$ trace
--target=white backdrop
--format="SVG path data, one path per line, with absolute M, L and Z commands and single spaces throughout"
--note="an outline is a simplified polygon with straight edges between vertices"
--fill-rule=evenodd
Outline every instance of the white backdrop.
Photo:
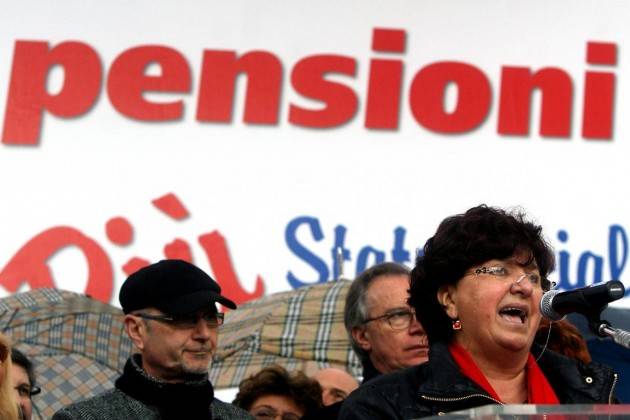
M 404 249 L 413 255 L 445 217 L 481 203 L 506 207 L 520 206 L 544 226 L 547 236 L 567 264 L 552 276 L 556 281 L 565 275 L 564 287 L 610 280 L 613 275 L 626 282 L 627 230 L 630 226 L 630 202 L 624 193 L 627 177 L 630 90 L 624 76 L 630 65 L 624 53 L 630 37 L 627 21 L 630 6 L 626 2 L 568 1 L 456 1 L 434 2 L 402 1 L 230 1 L 113 1 L 103 2 L 66 0 L 61 2 L 29 1 L 7 3 L 0 18 L 0 114 L 6 132 L 11 80 L 18 76 L 14 56 L 17 41 L 47 42 L 49 49 L 71 40 L 86 44 L 98 54 L 103 76 L 94 105 L 74 118 L 60 118 L 45 110 L 35 145 L 17 145 L 5 134 L 0 145 L 0 173 L 4 205 L 0 207 L 0 282 L 5 294 L 32 288 L 34 267 L 49 268 L 56 287 L 83 292 L 90 280 L 84 252 L 71 244 L 50 246 L 53 256 L 35 261 L 34 255 L 48 245 L 38 244 L 28 248 L 26 263 L 6 269 L 19 249 L 37 235 L 53 227 L 70 226 L 95 243 L 112 265 L 111 303 L 117 304 L 117 290 L 126 276 L 122 268 L 133 256 L 152 262 L 164 257 L 164 246 L 177 238 L 189 243 L 193 261 L 223 281 L 197 241 L 199 236 L 216 230 L 225 238 L 234 268 L 245 294 L 254 292 L 256 276 L 262 276 L 265 294 L 332 277 L 335 227 L 345 227 L 346 275 L 355 276 L 360 251 L 370 245 L 391 260 L 396 228 L 404 228 Z M 283 65 L 278 123 L 259 125 L 244 122 L 245 80 L 239 80 L 232 120 L 226 123 L 201 122 L 196 119 L 204 50 L 230 50 L 239 56 L 252 51 L 271 52 Z M 183 117 L 167 122 L 148 122 L 126 117 L 113 106 L 105 84 L 114 60 L 128 49 L 150 45 L 168 46 L 182 55 L 190 70 L 191 87 L 187 93 L 145 93 L 145 99 L 154 102 L 183 101 Z M 419 71 L 438 62 L 459 62 L 473 66 L 486 76 L 491 88 L 489 111 L 477 127 L 455 135 L 431 131 L 414 118 L 410 101 L 411 84 Z M 520 137 L 498 133 L 502 69 L 507 66 L 562 69 L 572 81 L 570 134 L 559 138 L 540 136 L 541 93 L 533 93 L 530 132 Z M 328 78 L 352 89 L 359 101 L 353 118 L 330 128 L 308 128 L 289 121 L 290 105 L 320 111 L 326 104 L 300 94 L 290 80 L 298 62 L 306 57 L 334 53 L 355 60 L 356 75 L 330 74 Z M 401 60 L 403 67 L 399 128 L 379 130 L 365 127 L 367 90 L 371 59 Z M 595 71 L 615 75 L 612 134 L 609 139 L 585 139 L 582 130 L 585 73 Z M 374 28 L 402 29 L 406 35 L 404 53 L 381 53 L 371 49 Z M 599 66 L 586 63 L 587 42 L 615 44 L 616 64 Z M 190 212 L 189 217 L 178 221 L 163 214 L 150 201 L 174 193 Z M 133 228 L 133 239 L 124 246 L 114 244 L 105 232 L 106 221 L 123 216 Z M 50 66 L 47 85 L 49 95 L 59 93 L 70 80 L 63 66 Z M 452 82 L 444 92 L 444 112 L 454 112 L 462 94 Z M 305 217 L 322 229 L 318 240 L 306 223 L 297 223 Z M 146 74 L 159 77 L 163 69 L 156 65 L 146 67 Z M 618 226 L 611 245 L 609 239 L 611 226 Z M 297 243 L 312 257 L 299 256 Z M 580 274 L 579 258 L 589 260 Z M 601 266 L 601 274 L 595 274 L 596 260 Z M 62 243 L 67 232 L 54 237 Z M 17 85 L 15 92 L 33 87 Z M 628 298 L 616 305 L 630 306 Z M 569 236 L 560 241 L 560 230 Z

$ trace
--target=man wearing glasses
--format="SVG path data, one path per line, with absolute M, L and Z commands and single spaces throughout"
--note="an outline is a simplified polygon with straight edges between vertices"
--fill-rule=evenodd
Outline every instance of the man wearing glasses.
M 388 373 L 425 362 L 428 358 L 428 344 L 425 332 L 407 302 L 409 286 L 409 270 L 404 266 L 389 262 L 376 265 L 366 270 L 357 277 L 351 286 L 346 299 L 344 322 L 351 339 L 353 348 L 361 360 L 364 367 L 364 382 L 380 374 Z
M 363 383 L 383 374 L 420 364 L 428 360 L 428 342 L 424 329 L 417 320 L 413 311 L 407 302 L 410 284 L 409 269 L 403 265 L 388 262 L 375 265 L 361 273 L 353 282 L 347 294 L 344 312 L 344 322 L 354 350 L 361 360 L 363 367 Z M 329 419 L 336 419 L 342 404 L 341 400 L 312 413 L 308 413 L 302 420 Z
M 20 420 L 31 420 L 32 416 L 32 396 L 39 394 L 42 390 L 35 385 L 35 375 L 32 362 L 21 352 L 14 347 L 11 351 L 12 368 L 11 373 L 13 384 L 20 410 Z
M 221 295 L 221 289 L 213 279 L 200 269 L 189 263 L 179 260 L 163 260 L 139 270 L 127 278 L 120 290 L 119 298 L 125 317 L 125 329 L 139 353 L 134 355 L 128 360 L 123 373 L 115 382 L 115 389 L 65 408 L 56 413 L 52 420 L 91 419 L 95 420 L 134 419 L 224 419 L 252 419 L 245 411 L 216 399 L 207 372 L 217 345 L 217 329 L 223 322 L 223 314 L 217 311 L 216 302 L 231 309 L 236 309 L 235 303 Z

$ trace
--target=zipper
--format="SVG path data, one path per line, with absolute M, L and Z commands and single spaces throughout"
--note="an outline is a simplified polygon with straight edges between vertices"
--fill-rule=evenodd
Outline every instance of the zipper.
M 421 398 L 431 401 L 440 402 L 457 402 L 472 398 L 476 398 L 479 397 L 487 399 L 504 406 L 504 403 L 491 397 L 487 395 L 481 394 L 471 394 L 466 396 L 453 398 L 433 397 L 425 395 L 420 395 Z
M 457 402 L 472 398 L 484 398 L 492 401 L 500 405 L 504 405 L 504 403 L 484 394 L 471 394 L 466 396 L 453 398 L 435 397 L 424 395 L 420 395 L 420 397 L 426 400 L 438 402 Z M 608 402 L 612 405 L 614 390 L 618 381 L 618 374 L 614 372 L 613 377 L 613 382 L 610 390 Z
M 612 386 L 610 390 L 608 402 L 611 404 L 613 403 L 613 396 L 614 390 L 618 380 L 618 375 L 619 374 L 615 373 L 612 375 L 614 376 Z

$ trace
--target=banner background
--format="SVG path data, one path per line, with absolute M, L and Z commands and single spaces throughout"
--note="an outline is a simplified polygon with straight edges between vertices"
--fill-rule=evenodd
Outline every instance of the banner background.
M 403 248 L 412 255 L 435 230 L 442 219 L 481 203 L 506 207 L 520 206 L 544 227 L 557 252 L 567 252 L 569 286 L 593 283 L 594 257 L 587 257 L 585 275 L 578 272 L 579 259 L 586 251 L 601 257 L 601 282 L 611 279 L 611 266 L 624 282 L 627 247 L 619 230 L 615 248 L 608 243 L 610 226 L 628 229 L 630 204 L 623 191 L 627 178 L 629 90 L 624 76 L 629 65 L 624 53 L 630 37 L 625 19 L 630 7 L 623 2 L 570 1 L 517 3 L 504 1 L 451 2 L 373 1 L 316 2 L 284 1 L 262 4 L 244 1 L 171 3 L 150 1 L 62 2 L 27 1 L 5 5 L 0 24 L 0 115 L 6 116 L 16 41 L 44 41 L 52 48 L 71 39 L 89 45 L 99 56 L 103 77 L 95 104 L 76 118 L 60 118 L 44 111 L 39 140 L 35 146 L 0 144 L 0 176 L 3 180 L 0 237 L 0 283 L 9 294 L 7 266 L 19 249 L 40 233 L 55 226 L 70 226 L 95 242 L 108 257 L 112 268 L 112 304 L 117 304 L 117 290 L 126 276 L 122 267 L 134 256 L 153 262 L 164 257 L 164 247 L 178 237 L 189 244 L 194 262 L 224 282 L 198 242 L 199 236 L 216 230 L 224 237 L 238 281 L 246 293 L 253 293 L 257 275 L 263 278 L 264 294 L 290 289 L 289 273 L 302 284 L 318 282 L 322 273 L 332 277 L 336 226 L 345 226 L 346 276 L 354 277 L 360 252 L 369 245 L 391 259 L 396 227 L 405 229 Z M 278 123 L 258 126 L 243 122 L 246 84 L 242 76 L 237 85 L 231 121 L 224 123 L 201 122 L 196 119 L 204 50 L 230 50 L 240 55 L 257 50 L 271 52 L 283 65 Z M 183 117 L 167 122 L 148 122 L 131 119 L 114 109 L 106 87 L 112 64 L 125 50 L 146 45 L 166 45 L 183 55 L 190 70 L 191 87 L 187 93 L 148 93 L 143 96 L 151 102 L 183 101 Z M 424 128 L 413 116 L 409 90 L 415 75 L 428 65 L 445 61 L 465 62 L 485 74 L 492 89 L 488 114 L 478 127 L 459 134 L 444 134 Z M 573 85 L 571 132 L 565 139 L 540 137 L 541 94 L 533 93 L 529 135 L 505 136 L 498 133 L 502 67 L 559 68 L 570 75 Z M 298 62 L 307 56 L 333 53 L 356 60 L 356 76 L 332 74 L 326 77 L 353 89 L 359 102 L 352 119 L 326 130 L 303 127 L 289 122 L 290 105 L 320 111 L 325 104 L 300 94 L 290 80 Z M 365 128 L 370 63 L 374 59 L 402 60 L 404 68 L 398 129 L 378 130 Z M 616 75 L 613 134 L 609 140 L 585 140 L 581 134 L 585 71 L 604 71 Z M 21 268 L 23 281 L 16 290 L 28 290 L 33 267 L 49 267 L 56 287 L 84 292 L 90 280 L 85 253 L 71 245 Z M 399 29 L 407 33 L 404 53 L 379 53 L 371 49 L 374 28 Z M 587 42 L 615 43 L 617 47 L 616 65 L 596 66 L 586 63 Z M 124 246 L 114 244 L 104 230 L 108 219 L 122 215 L 133 228 L 133 239 Z M 173 192 L 191 213 L 179 222 L 158 210 L 150 201 Z M 300 257 L 287 241 L 287 227 L 301 216 L 320 223 L 322 238 L 318 240 L 308 224 L 298 224 L 293 238 L 317 258 Z M 52 96 L 64 88 L 64 68 L 56 65 L 48 74 L 47 89 Z M 445 89 L 444 108 L 453 112 L 459 102 L 456 85 Z M 147 66 L 146 74 L 160 76 L 160 65 Z M 569 238 L 560 241 L 558 231 L 565 231 Z M 615 306 L 630 307 L 626 298 Z M 618 260 L 611 263 L 611 248 Z

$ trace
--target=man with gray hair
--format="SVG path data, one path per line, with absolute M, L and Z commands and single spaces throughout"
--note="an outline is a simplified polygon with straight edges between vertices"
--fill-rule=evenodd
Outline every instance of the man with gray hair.
M 124 313 L 124 327 L 138 352 L 128 359 L 121 376 L 116 380 L 114 389 L 62 409 L 54 415 L 53 420 L 162 420 L 197 419 L 231 420 L 254 419 L 247 412 L 215 398 L 213 387 L 208 377 L 208 368 L 217 346 L 217 329 L 223 322 L 223 313 L 218 312 L 216 303 L 235 310 L 236 304 L 221 294 L 221 288 L 210 276 L 194 265 L 181 260 L 163 260 L 141 269 L 129 276 L 120 289 L 119 299 Z
M 428 344 L 426 335 L 421 325 L 417 320 L 413 311 L 407 302 L 409 285 L 409 269 L 402 265 L 390 262 L 386 262 L 374 266 L 366 270 L 357 277 L 351 286 L 347 296 L 344 317 L 345 326 L 351 339 L 352 347 L 360 358 L 364 368 L 363 377 L 364 382 L 376 376 L 423 363 L 428 359 Z
M 410 278 L 408 268 L 397 263 L 385 262 L 371 267 L 363 272 L 353 281 L 347 294 L 344 315 L 344 322 L 354 350 L 361 360 L 363 367 L 363 384 L 379 375 L 420 364 L 428 360 L 428 340 L 423 328 L 416 318 L 414 312 L 407 303 Z M 325 419 L 337 419 L 342 402 L 340 401 L 322 408 L 315 412 L 306 414 L 302 420 Z

